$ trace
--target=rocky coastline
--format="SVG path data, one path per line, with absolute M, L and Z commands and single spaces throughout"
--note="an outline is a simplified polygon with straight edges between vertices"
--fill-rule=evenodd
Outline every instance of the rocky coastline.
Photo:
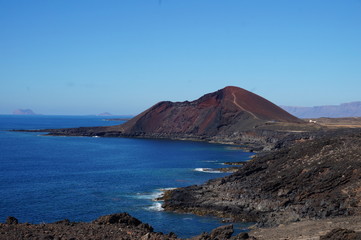
M 211 180 L 204 184 L 171 190 L 165 194 L 163 206 L 166 210 L 180 212 L 190 212 L 201 215 L 215 215 L 221 217 L 231 218 L 236 221 L 257 222 L 258 227 L 271 227 L 307 219 L 323 219 L 340 216 L 352 216 L 360 214 L 361 188 L 361 130 L 334 132 L 312 140 L 303 140 L 286 147 L 256 156 L 251 161 L 247 162 L 235 173 L 226 177 Z
M 338 129 L 289 133 L 284 135 L 276 133 L 277 138 L 270 138 L 272 143 L 267 151 L 260 147 L 261 151 L 249 161 L 239 166 L 229 165 L 235 173 L 227 177 L 211 180 L 201 185 L 166 191 L 164 195 L 164 207 L 167 211 L 191 213 L 201 215 L 214 215 L 231 221 L 238 221 L 255 222 L 257 227 L 260 231 L 251 231 L 249 235 L 236 238 L 223 238 L 211 238 L 212 233 L 205 233 L 193 239 L 248 239 L 270 239 L 268 234 L 261 231 L 265 227 L 269 227 L 277 233 L 282 225 L 301 224 L 308 221 L 316 221 L 313 225 L 320 227 L 320 232 L 324 235 L 333 233 L 337 235 L 341 233 L 356 236 L 352 231 L 358 233 L 358 229 L 354 228 L 343 231 L 337 228 L 324 229 L 324 224 L 316 225 L 324 220 L 329 222 L 336 217 L 345 217 L 353 219 L 360 216 L 361 188 L 360 178 L 361 170 L 361 129 L 342 128 Z M 160 235 L 160 233 L 143 233 L 144 239 L 152 239 L 152 235 L 157 236 L 153 239 L 178 239 L 173 235 Z M 2 232 L 6 234 L 13 228 L 1 224 Z M 138 234 L 136 237 L 127 236 L 119 239 L 141 239 Z M 29 225 L 18 225 L 18 227 L 27 229 Z M 88 228 L 80 224 L 79 229 Z M 280 234 L 291 234 L 294 230 L 289 232 Z M 338 239 L 324 237 L 321 239 Z M 86 128 L 85 137 L 89 133 Z M 18 239 L 17 237 L 9 238 L 4 239 Z M 250 149 L 254 150 L 254 144 Z M 80 237 L 73 239 L 85 239 Z M 347 229 L 347 224 L 343 228 Z
M 291 145 L 295 142 L 315 138 L 322 135 L 331 133 L 330 131 L 321 127 L 317 127 L 306 125 L 295 125 L 282 129 L 277 128 L 272 125 L 265 126 L 259 126 L 259 128 L 251 131 L 239 131 L 230 135 L 221 135 L 209 136 L 205 135 L 199 136 L 190 134 L 172 133 L 125 133 L 117 129 L 118 126 L 104 127 L 84 127 L 76 128 L 54 129 L 37 129 L 25 130 L 21 129 L 13 130 L 11 131 L 24 132 L 38 132 L 48 136 L 57 136 L 108 137 L 143 138 L 141 139 L 162 139 L 186 141 L 199 141 L 220 144 L 233 145 L 245 151 L 252 152 L 265 152 Z M 339 130 L 332 130 L 336 132 Z

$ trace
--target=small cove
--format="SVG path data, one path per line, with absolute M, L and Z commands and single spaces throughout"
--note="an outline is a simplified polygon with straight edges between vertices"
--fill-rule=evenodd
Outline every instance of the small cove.
M 1 203 L 0 208 L 1 222 L 9 215 L 17 217 L 20 221 L 33 223 L 52 222 L 67 218 L 73 221 L 90 221 L 102 215 L 120 212 L 127 212 L 154 227 L 155 231 L 174 232 L 181 237 L 189 237 L 222 225 L 218 219 L 210 217 L 201 217 L 190 214 L 180 214 L 162 211 L 158 203 L 152 200 L 161 194 L 161 189 L 179 187 L 202 183 L 213 178 L 229 175 L 215 171 L 199 171 L 195 169 L 215 169 L 221 167 L 223 162 L 238 162 L 247 160 L 254 154 L 242 152 L 242 150 L 223 145 L 198 142 L 123 138 L 54 137 L 50 136 L 41 136 L 37 133 L 9 132 L 3 130 L 18 129 L 32 129 L 111 125 L 118 124 L 118 122 L 104 121 L 105 117 L 85 116 L 4 116 L 0 117 L 0 184 Z M 242 229 L 247 225 L 237 225 Z

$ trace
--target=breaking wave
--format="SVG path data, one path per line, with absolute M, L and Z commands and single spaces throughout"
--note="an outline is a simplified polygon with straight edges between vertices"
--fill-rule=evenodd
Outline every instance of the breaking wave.
M 137 193 L 136 198 L 143 199 L 147 199 L 153 201 L 153 204 L 150 206 L 145 207 L 146 210 L 155 211 L 164 211 L 164 209 L 162 207 L 162 200 L 158 200 L 164 195 L 164 191 L 176 189 L 177 188 L 160 188 L 162 189 L 157 189 L 156 191 L 149 193 Z
M 222 173 L 222 172 L 216 169 L 208 168 L 195 168 L 194 171 L 209 173 Z
M 156 202 L 150 206 L 146 208 L 147 210 L 156 211 L 164 211 L 164 208 L 163 208 L 161 203 L 160 202 Z

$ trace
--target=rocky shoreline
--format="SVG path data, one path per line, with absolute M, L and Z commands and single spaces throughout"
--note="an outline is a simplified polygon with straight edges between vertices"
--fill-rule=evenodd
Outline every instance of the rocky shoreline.
M 245 151 L 254 152 L 262 152 L 269 151 L 291 145 L 297 141 L 308 139 L 312 139 L 325 134 L 330 134 L 331 130 L 320 128 L 308 127 L 308 125 L 293 125 L 286 128 L 278 128 L 271 124 L 266 126 L 259 126 L 258 128 L 251 131 L 240 131 L 231 135 L 199 136 L 190 134 L 168 133 L 125 133 L 119 130 L 118 126 L 104 127 L 84 127 L 76 128 L 54 129 L 32 129 L 28 130 L 22 129 L 15 129 L 10 131 L 23 132 L 38 132 L 50 136 L 71 136 L 94 137 L 119 137 L 132 138 L 155 139 L 162 139 L 188 141 L 199 141 L 211 143 L 233 145 Z M 332 130 L 336 132 L 340 130 Z
M 281 225 L 320 219 L 328 219 L 341 216 L 360 216 L 361 188 L 361 147 L 361 129 L 338 129 L 334 130 L 288 133 L 284 135 L 274 134 L 278 137 L 271 138 L 272 146 L 271 151 L 262 151 L 249 161 L 244 163 L 240 166 L 231 166 L 223 168 L 224 172 L 231 168 L 236 172 L 227 177 L 211 180 L 204 184 L 166 191 L 164 195 L 164 207 L 167 211 L 184 212 L 202 215 L 212 215 L 229 219 L 233 221 L 256 222 L 258 227 L 276 227 Z M 92 134 L 88 128 L 83 129 L 73 132 L 75 136 L 79 136 L 79 132 L 84 131 L 84 137 Z M 54 132 L 50 135 L 59 135 L 74 136 L 67 130 L 60 129 L 60 134 Z M 210 239 L 211 234 L 203 234 L 203 238 L 197 239 Z M 2 224 L 2 232 L 10 231 L 5 229 Z M 125 239 L 140 239 L 138 235 L 136 238 L 122 238 Z M 157 239 L 162 239 L 157 235 Z
M 260 227 L 273 226 L 308 219 L 324 219 L 339 216 L 351 216 L 360 214 L 361 190 L 361 130 L 341 131 L 323 136 L 312 140 L 303 140 L 288 147 L 284 147 L 274 151 L 259 155 L 247 162 L 235 173 L 226 177 L 211 180 L 204 184 L 181 188 L 166 192 L 163 206 L 166 210 L 180 212 L 189 212 L 201 215 L 213 215 L 230 218 L 238 221 L 257 222 Z

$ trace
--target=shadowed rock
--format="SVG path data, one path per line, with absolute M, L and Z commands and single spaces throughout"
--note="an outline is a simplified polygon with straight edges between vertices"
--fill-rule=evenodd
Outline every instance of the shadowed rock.
M 18 219 L 14 217 L 10 216 L 8 218 L 7 216 L 6 223 L 7 224 L 18 224 Z

